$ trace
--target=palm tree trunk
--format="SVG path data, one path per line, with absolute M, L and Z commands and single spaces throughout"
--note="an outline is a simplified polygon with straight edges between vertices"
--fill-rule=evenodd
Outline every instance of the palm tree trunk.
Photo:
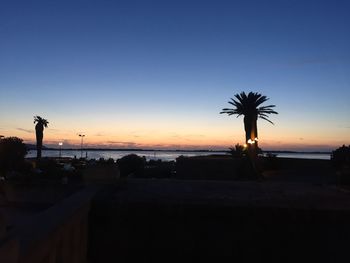
M 244 122 L 246 139 L 246 143 L 248 147 L 248 148 L 257 149 L 257 140 L 256 140 L 258 135 L 257 134 L 257 116 L 245 116 L 244 118 Z M 248 143 L 250 142 L 255 142 L 253 143 Z
M 40 159 L 42 155 L 42 135 L 40 139 L 40 135 L 38 136 L 37 134 L 37 145 L 36 143 L 37 151 L 37 159 Z
M 259 173 L 257 167 L 257 155 L 258 143 L 256 139 L 257 137 L 257 116 L 250 117 L 246 116 L 244 118 L 244 122 L 246 137 L 247 151 L 248 149 L 248 155 L 251 167 L 254 174 L 258 179 L 259 177 Z
M 37 126 L 36 127 L 36 142 L 37 154 L 37 158 L 38 160 L 41 159 L 42 154 L 42 150 L 43 134 L 43 127 L 41 130 L 41 127 Z
M 258 148 L 258 144 L 257 137 L 258 139 L 257 123 L 257 116 L 255 116 L 255 117 L 252 121 L 252 127 L 251 140 L 254 140 L 255 143 L 254 144 L 255 150 L 259 149 Z
M 249 147 L 249 142 L 248 144 L 249 139 L 251 139 L 252 124 L 251 119 L 247 116 L 245 116 L 244 119 L 244 124 L 245 132 L 246 142 Z

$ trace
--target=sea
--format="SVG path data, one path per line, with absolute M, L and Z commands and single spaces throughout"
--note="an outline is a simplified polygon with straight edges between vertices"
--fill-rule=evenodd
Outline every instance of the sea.
M 140 156 L 144 156 L 147 161 L 152 160 L 173 161 L 180 156 L 184 156 L 188 157 L 195 156 L 203 156 L 217 154 L 227 154 L 227 152 L 207 151 L 144 151 L 146 150 L 139 151 L 135 150 L 131 151 L 109 150 L 95 150 L 91 151 L 87 150 L 62 150 L 60 153 L 60 150 L 42 150 L 42 157 L 62 157 L 79 158 L 81 157 L 89 159 L 98 159 L 102 158 L 107 159 L 111 158 L 115 160 L 122 158 L 124 156 L 131 154 L 136 154 Z M 315 159 L 330 160 L 330 153 L 305 153 L 297 152 L 289 153 L 273 152 L 269 152 L 275 154 L 276 154 L 278 158 L 290 158 L 311 159 Z M 26 158 L 32 158 L 36 157 L 36 150 L 30 150 L 26 156 Z

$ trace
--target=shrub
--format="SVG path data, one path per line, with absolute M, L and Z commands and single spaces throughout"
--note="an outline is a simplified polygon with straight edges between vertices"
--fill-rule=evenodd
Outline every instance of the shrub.
M 238 143 L 233 147 L 230 147 L 228 153 L 232 155 L 234 157 L 242 157 L 246 156 L 248 152 L 248 148 Z M 262 152 L 263 152 L 261 148 L 257 147 L 256 152 L 258 154 L 262 154 Z
M 97 164 L 102 165 L 114 165 L 115 163 L 114 159 L 112 158 L 105 159 L 102 157 L 98 159 Z
M 25 145 L 23 142 L 23 140 L 17 137 L 8 137 L 0 140 L 0 171 L 5 174 L 10 171 L 14 170 L 18 170 L 18 168 L 22 166 L 24 162 L 24 158 L 27 153 L 27 150 Z
M 339 148 L 332 152 L 331 156 L 331 160 L 333 164 L 337 169 L 350 166 L 350 145 L 348 146 L 343 145 L 343 146 Z
M 143 174 L 143 178 L 169 178 L 173 176 L 175 169 L 175 162 L 173 161 L 163 161 L 160 159 L 156 160 L 152 160 L 148 161 Z
M 108 158 L 110 159 L 106 160 L 106 164 L 111 165 L 115 164 L 115 162 L 113 158 Z
M 135 154 L 131 154 L 125 156 L 120 159 L 116 160 L 120 170 L 120 177 L 126 177 L 129 175 L 141 176 L 143 173 L 145 165 L 145 159 Z
M 234 157 L 242 157 L 246 155 L 247 153 L 247 151 L 245 147 L 244 146 L 237 143 L 234 147 L 230 147 L 229 150 L 229 154 L 230 154 Z

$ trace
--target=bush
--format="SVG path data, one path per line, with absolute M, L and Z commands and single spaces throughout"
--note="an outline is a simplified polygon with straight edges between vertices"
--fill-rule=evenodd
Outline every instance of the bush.
M 114 159 L 112 158 L 108 158 L 110 159 L 106 160 L 106 164 L 109 165 L 114 165 L 115 163 Z
M 338 169 L 345 167 L 349 167 L 350 165 L 350 145 L 348 146 L 343 145 L 343 146 L 339 148 L 332 152 L 331 156 L 331 160 L 334 166 Z
M 232 155 L 234 157 L 242 157 L 246 155 L 247 153 L 247 151 L 245 147 L 244 146 L 237 143 L 234 147 L 230 147 L 228 153 Z
M 27 150 L 25 145 L 23 142 L 23 140 L 17 137 L 9 137 L 1 139 L 0 140 L 0 171 L 5 174 L 10 171 L 16 171 L 21 167 L 22 167 L 24 162 L 24 158 L 27 153 Z
M 350 184 L 350 146 L 347 146 L 343 145 L 343 146 L 339 148 L 332 152 L 331 156 L 331 160 L 333 165 L 336 169 L 337 179 L 338 183 L 348 185 Z
M 112 158 L 105 159 L 102 157 L 98 159 L 97 164 L 102 165 L 114 165 L 115 163 L 114 159 Z
M 175 169 L 175 162 L 173 161 L 163 161 L 159 159 L 157 160 L 152 160 L 148 161 L 143 174 L 143 178 L 170 178 L 174 175 Z
M 125 156 L 120 159 L 116 160 L 120 170 L 120 177 L 126 177 L 130 175 L 138 176 L 142 176 L 144 170 L 145 164 L 145 159 L 135 154 L 131 154 Z
M 42 158 L 37 163 L 36 168 L 34 171 L 34 181 L 38 182 L 58 184 L 62 183 L 63 178 L 67 178 L 69 183 L 77 183 L 81 182 L 81 178 L 82 174 L 81 170 L 85 167 L 79 159 L 75 159 L 68 163 L 60 163 L 53 159 L 49 158 Z
M 233 147 L 230 147 L 228 153 L 232 155 L 234 157 L 242 157 L 247 156 L 248 152 L 248 148 L 245 146 L 238 143 Z M 263 152 L 261 148 L 257 147 L 256 150 L 256 154 L 262 154 Z

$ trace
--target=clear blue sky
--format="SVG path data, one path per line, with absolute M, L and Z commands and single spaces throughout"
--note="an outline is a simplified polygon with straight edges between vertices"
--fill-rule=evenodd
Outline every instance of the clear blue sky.
M 63 139 L 67 145 L 79 143 L 78 132 L 87 133 L 86 141 L 92 145 L 99 145 L 153 147 L 225 147 L 244 140 L 242 119 L 231 118 L 218 114 L 234 94 L 243 91 L 256 91 L 267 95 L 280 114 L 271 118 L 277 125 L 258 123 L 263 147 L 283 149 L 331 149 L 337 145 L 350 143 L 350 1 L 305 1 L 291 0 L 261 1 L 37 1 L 11 1 L 0 1 L 0 134 L 20 136 L 27 141 L 34 140 L 32 115 L 40 115 L 51 121 L 46 133 L 47 144 L 55 144 Z

